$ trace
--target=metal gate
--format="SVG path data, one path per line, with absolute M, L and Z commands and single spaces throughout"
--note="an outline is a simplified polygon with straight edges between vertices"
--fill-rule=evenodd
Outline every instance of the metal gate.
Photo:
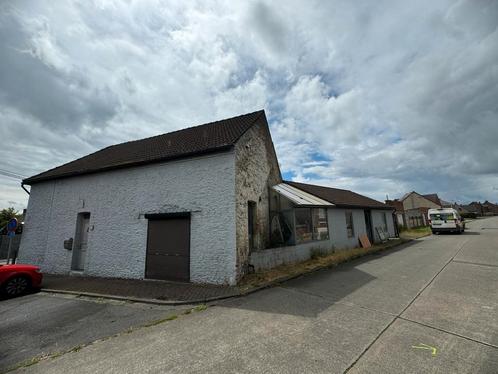
M 190 216 L 183 214 L 164 215 L 159 214 L 157 215 L 145 215 L 149 219 L 148 226 L 146 264 L 145 274 L 147 279 L 175 280 L 180 281 L 190 281 Z

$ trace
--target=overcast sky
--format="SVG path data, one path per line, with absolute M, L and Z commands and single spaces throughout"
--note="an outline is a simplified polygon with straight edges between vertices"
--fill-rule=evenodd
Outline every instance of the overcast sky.
M 411 189 L 421 193 L 437 193 L 446 201 L 498 200 L 498 0 L 444 1 L 249 1 L 201 2 L 117 1 L 31 1 L 1 2 L 0 13 L 0 168 L 29 176 L 114 143 L 141 138 L 265 108 L 282 171 L 286 178 L 353 190 L 380 200 L 399 197 Z M 16 180 L 0 175 L 0 207 L 13 206 L 20 209 L 27 205 L 27 195 Z

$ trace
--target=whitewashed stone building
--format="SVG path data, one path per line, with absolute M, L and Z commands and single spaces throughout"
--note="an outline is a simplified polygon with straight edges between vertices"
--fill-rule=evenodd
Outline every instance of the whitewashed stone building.
M 354 194 L 354 202 L 334 201 L 332 194 L 340 190 L 282 181 L 264 110 L 240 116 L 145 139 L 115 145 L 24 180 L 31 190 L 18 262 L 38 264 L 46 273 L 79 274 L 106 277 L 164 279 L 217 284 L 236 284 L 246 272 L 308 258 L 317 247 L 321 252 L 358 247 L 358 236 L 366 232 L 373 241 L 378 241 L 375 227 L 382 227 L 393 236 L 392 208 L 374 200 L 346 191 L 349 198 Z M 284 189 L 293 189 L 311 200 L 306 204 L 295 203 Z

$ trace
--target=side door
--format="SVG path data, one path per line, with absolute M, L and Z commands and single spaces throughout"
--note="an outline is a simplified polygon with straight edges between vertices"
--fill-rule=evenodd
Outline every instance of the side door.
M 76 270 L 83 271 L 85 266 L 87 256 L 88 244 L 88 240 L 90 217 L 90 213 L 79 213 L 77 220 L 77 225 L 75 239 L 75 243 L 73 251 L 72 266 L 72 270 Z

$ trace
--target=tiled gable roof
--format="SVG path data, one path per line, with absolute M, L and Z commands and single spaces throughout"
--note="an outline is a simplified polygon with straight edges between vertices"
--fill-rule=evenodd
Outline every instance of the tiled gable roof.
M 235 117 L 184 129 L 148 138 L 114 145 L 26 179 L 22 183 L 31 184 L 42 181 L 109 170 L 146 164 L 151 163 L 195 156 L 203 154 L 222 151 L 230 149 L 247 130 L 261 118 L 266 122 L 265 112 L 263 110 Z
M 348 190 L 339 189 L 328 187 L 320 186 L 288 181 L 284 182 L 288 184 L 327 201 L 339 207 L 362 208 L 385 209 L 393 210 L 393 208 L 381 202 Z

